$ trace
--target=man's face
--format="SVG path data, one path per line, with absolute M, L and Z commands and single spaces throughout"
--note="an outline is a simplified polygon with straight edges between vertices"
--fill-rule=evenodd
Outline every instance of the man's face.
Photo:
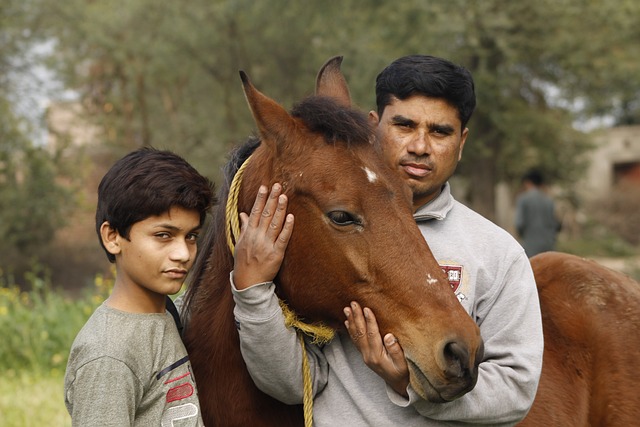
M 381 117 L 374 111 L 370 112 L 370 119 L 377 124 L 382 152 L 387 163 L 398 172 L 412 190 L 414 209 L 418 208 L 434 198 L 440 193 L 442 186 L 454 172 L 461 157 L 468 130 L 462 131 L 457 109 L 442 99 L 416 95 L 403 100 L 393 98 L 391 103 L 387 105 Z

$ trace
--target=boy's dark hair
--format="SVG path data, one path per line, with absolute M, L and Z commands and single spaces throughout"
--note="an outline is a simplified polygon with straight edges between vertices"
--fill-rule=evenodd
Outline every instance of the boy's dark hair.
M 101 180 L 98 189 L 98 200 L 96 212 L 96 228 L 101 246 L 105 251 L 110 262 L 115 262 L 115 256 L 107 251 L 102 241 L 100 230 L 102 224 L 106 221 L 122 236 L 128 239 L 130 230 L 134 224 L 151 216 L 161 215 L 175 206 L 198 211 L 200 215 L 200 225 L 202 225 L 213 202 L 213 185 L 208 179 L 201 175 L 183 158 L 169 151 L 163 151 L 147 147 L 132 152 L 115 163 Z
M 434 98 L 443 98 L 458 110 L 459 118 L 464 129 L 476 106 L 476 101 L 473 78 L 468 70 L 442 58 L 424 55 L 411 55 L 397 59 L 380 72 L 376 79 L 376 100 L 378 116 L 382 116 L 385 108 L 391 101 L 393 97 L 403 100 L 415 95 L 421 95 Z

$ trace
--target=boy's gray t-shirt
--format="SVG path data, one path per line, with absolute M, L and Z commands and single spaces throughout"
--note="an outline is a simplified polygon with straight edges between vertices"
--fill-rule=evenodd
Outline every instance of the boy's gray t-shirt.
M 187 353 L 170 314 L 146 314 L 122 312 L 102 304 L 93 314 L 78 334 L 72 346 L 65 376 L 64 390 L 66 406 L 74 426 L 149 426 L 203 426 L 195 381 Z

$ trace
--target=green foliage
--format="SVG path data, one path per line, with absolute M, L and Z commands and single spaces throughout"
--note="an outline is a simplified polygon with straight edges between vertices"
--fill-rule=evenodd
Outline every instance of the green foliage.
M 75 336 L 95 309 L 107 296 L 113 284 L 112 280 L 99 275 L 95 279 L 94 287 L 86 290 L 82 295 L 73 298 L 53 289 L 45 273 L 37 269 L 27 274 L 31 289 L 27 291 L 23 291 L 13 283 L 12 278 L 0 272 L 0 328 L 3 332 L 3 338 L 0 344 L 0 377 L 14 377 L 25 371 L 37 374 L 57 376 L 64 372 L 70 348 Z
M 58 44 L 53 60 L 68 86 L 80 91 L 90 117 L 104 129 L 104 142 L 116 147 L 117 155 L 144 144 L 174 149 L 215 179 L 229 147 L 248 136 L 253 126 L 238 80 L 238 69 L 245 69 L 258 87 L 286 106 L 312 92 L 315 72 L 329 56 L 345 54 L 344 70 L 350 83 L 355 102 L 366 110 L 373 108 L 374 76 L 391 60 L 409 53 L 428 53 L 446 57 L 466 66 L 475 76 L 479 103 L 460 172 L 478 186 L 477 198 L 493 206 L 491 187 L 496 181 L 514 181 L 533 164 L 551 172 L 556 184 L 575 182 L 583 169 L 581 153 L 589 148 L 587 137 L 573 128 L 574 119 L 595 113 L 633 116 L 640 79 L 634 58 L 638 58 L 638 26 L 633 24 L 640 15 L 640 4 L 631 0 L 596 1 L 586 4 L 580 0 L 530 2 L 445 0 L 394 2 L 367 1 L 317 2 L 194 0 L 187 6 L 179 2 L 109 0 L 100 2 L 39 0 L 45 26 Z
M 0 101 L 0 110 L 4 110 L 5 114 L 0 113 L 0 267 L 18 272 L 24 270 L 32 259 L 45 252 L 48 244 L 52 241 L 56 230 L 65 224 L 65 216 L 73 206 L 71 196 L 72 188 L 63 186 L 57 182 L 59 176 L 58 169 L 51 155 L 42 147 L 37 147 L 28 141 L 19 127 L 22 122 L 12 115 L 8 107 Z
M 0 27 L 2 30 L 0 33 L 0 99 L 5 100 L 10 91 L 10 81 L 9 76 L 10 72 L 15 71 L 17 66 L 16 58 L 24 53 L 30 39 L 34 25 L 33 20 L 36 14 L 30 7 L 31 3 L 30 0 L 4 0 L 0 5 Z
M 534 2 L 449 0 L 386 2 L 378 0 L 346 0 L 339 2 L 312 2 L 228 0 L 196 0 L 176 2 L 109 0 L 6 0 L 0 8 L 0 157 L 0 265 L 13 268 L 48 250 L 47 241 L 68 217 L 62 207 L 76 208 L 78 200 L 69 198 L 75 187 L 62 191 L 53 177 L 67 171 L 66 178 L 86 176 L 59 163 L 59 153 L 48 155 L 31 142 L 21 120 L 9 111 L 6 99 L 19 99 L 3 76 L 22 71 L 14 59 L 26 57 L 35 40 L 47 40 L 55 44 L 47 62 L 68 89 L 78 92 L 84 120 L 98 129 L 88 149 L 86 168 L 108 164 L 130 150 L 145 145 L 175 150 L 216 182 L 229 149 L 252 133 L 254 126 L 241 89 L 238 70 L 246 70 L 258 88 L 287 107 L 313 91 L 313 78 L 320 65 L 332 55 L 345 55 L 343 66 L 356 105 L 367 111 L 374 108 L 374 80 L 378 72 L 393 59 L 406 54 L 423 53 L 446 57 L 469 68 L 475 77 L 478 101 L 458 175 L 471 183 L 467 202 L 486 216 L 493 217 L 496 182 L 516 183 L 523 172 L 534 165 L 544 170 L 555 185 L 570 187 L 579 180 L 584 168 L 584 152 L 590 148 L 589 137 L 575 129 L 576 120 L 586 121 L 596 115 L 608 115 L 618 123 L 637 123 L 640 118 L 640 70 L 636 62 L 640 54 L 640 2 L 632 0 L 543 0 Z M 26 179 L 16 186 L 18 175 Z M 65 155 L 78 147 L 68 146 Z
M 17 249 L 22 254 L 26 254 L 35 248 L 50 241 L 57 227 L 64 225 L 65 202 L 69 198 L 66 190 L 56 184 L 56 171 L 48 155 L 42 148 L 30 147 L 22 147 L 21 151 L 16 150 L 11 153 L 12 157 L 4 162 L 8 167 L 4 175 L 5 181 L 0 187 L 2 211 L 0 215 L 0 221 L 3 225 L 0 233 L 3 243 Z
M 18 274 L 28 269 L 30 262 L 45 253 L 57 229 L 65 225 L 65 217 L 72 207 L 71 196 L 72 188 L 63 186 L 59 181 L 61 174 L 60 166 L 52 150 L 47 150 L 34 140 L 34 123 L 19 114 L 16 105 L 21 105 L 23 109 L 33 103 L 23 93 L 27 81 L 31 83 L 35 79 L 28 69 L 33 63 L 31 49 L 38 33 L 38 15 L 31 0 L 6 0 L 0 6 L 0 100 L 0 268 Z
M 557 250 L 589 258 L 594 257 L 623 258 L 637 255 L 639 251 L 634 247 L 615 234 L 601 227 L 594 225 L 590 225 L 581 236 L 559 241 Z
M 183 155 L 200 170 L 215 178 L 229 148 L 249 136 L 254 126 L 242 92 L 238 71 L 246 70 L 257 86 L 288 107 L 313 89 L 313 78 L 319 66 L 330 56 L 344 52 L 346 44 L 333 33 L 327 34 L 327 14 L 337 14 L 342 9 L 338 3 L 221 1 L 196 0 L 188 3 L 142 0 L 134 2 L 115 0 L 88 3 L 83 0 L 54 1 L 40 0 L 43 19 L 51 37 L 57 40 L 57 47 L 52 61 L 66 85 L 79 91 L 90 119 L 104 129 L 101 142 L 114 150 L 116 157 L 132 149 L 145 145 L 171 149 Z

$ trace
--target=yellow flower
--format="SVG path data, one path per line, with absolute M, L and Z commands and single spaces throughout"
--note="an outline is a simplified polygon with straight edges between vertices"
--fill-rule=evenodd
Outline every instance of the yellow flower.
M 51 361 L 54 366 L 57 365 L 61 364 L 64 358 L 63 357 L 60 353 L 57 353 L 53 355 Z

